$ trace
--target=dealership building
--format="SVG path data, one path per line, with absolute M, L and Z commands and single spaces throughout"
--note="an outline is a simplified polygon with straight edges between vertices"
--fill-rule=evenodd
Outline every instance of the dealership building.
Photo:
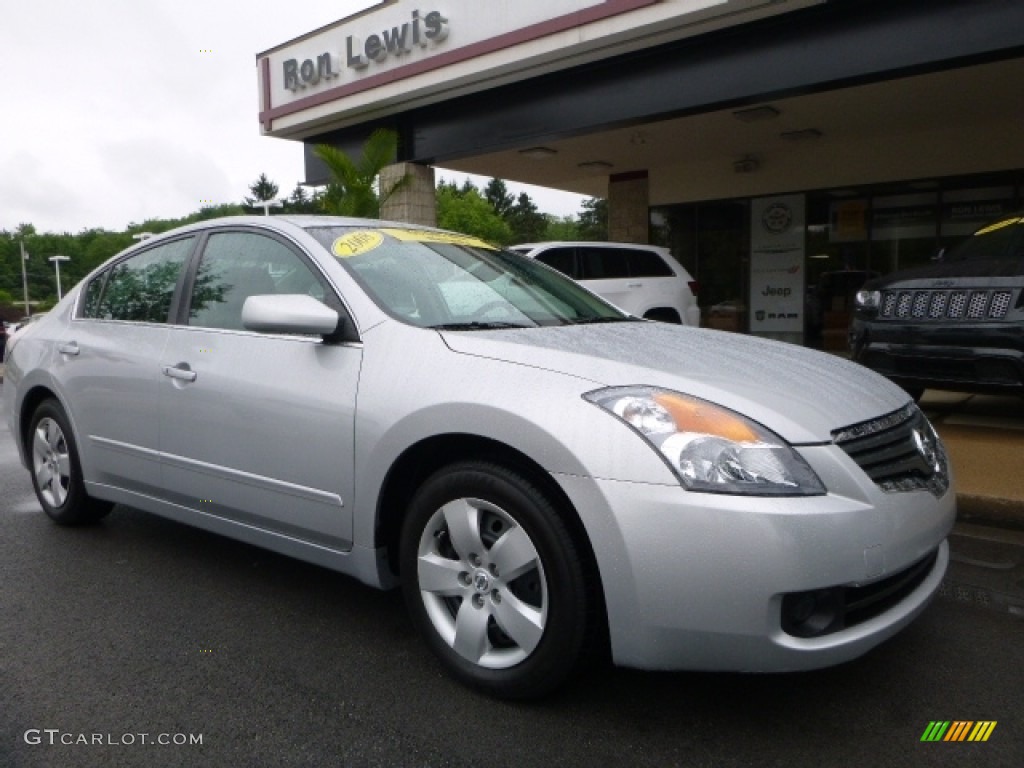
M 985 221 L 1020 207 L 1024 181 L 1024 1 L 1008 0 L 389 0 L 257 55 L 262 133 L 305 143 L 306 182 L 323 183 L 327 172 L 311 149 L 325 143 L 356 154 L 374 128 L 389 127 L 400 135 L 399 163 L 386 170 L 384 183 L 405 176 L 412 180 L 386 202 L 385 217 L 434 224 L 434 166 L 607 198 L 610 239 L 665 244 L 699 282 L 703 324 L 829 348 L 841 347 L 853 293 L 866 277 L 922 264 Z

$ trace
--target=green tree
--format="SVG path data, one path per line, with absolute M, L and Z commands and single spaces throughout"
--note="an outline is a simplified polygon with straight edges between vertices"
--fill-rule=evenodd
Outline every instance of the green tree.
M 461 189 L 453 183 L 442 182 L 437 188 L 438 223 L 440 227 L 478 237 L 488 242 L 498 245 L 505 245 L 511 243 L 512 233 L 507 223 L 496 213 L 491 205 L 471 183 L 467 189 L 465 183 Z
M 248 187 L 253 197 L 245 197 L 245 205 L 251 207 L 257 203 L 274 200 L 277 196 L 279 189 L 278 185 L 269 179 L 265 173 L 261 173 L 258 179 Z
M 379 218 L 381 205 L 407 181 L 407 177 L 399 180 L 387 189 L 380 189 L 379 179 L 382 169 L 396 161 L 398 148 L 398 134 L 390 129 L 377 129 L 367 139 L 358 158 L 353 158 L 344 152 L 329 145 L 317 145 L 313 151 L 326 165 L 332 177 L 320 199 L 323 212 L 340 215 L 373 218 Z
M 582 210 L 578 217 L 579 227 L 579 239 L 590 241 L 608 241 L 608 211 L 607 200 L 600 198 L 590 198 L 582 202 Z
M 579 235 L 579 226 L 577 218 L 573 216 L 556 217 L 552 215 L 547 215 L 547 226 L 542 239 L 545 241 L 572 241 L 581 239 Z
M 285 204 L 285 211 L 292 213 L 311 214 L 316 212 L 319 207 L 319 201 L 316 195 L 311 195 L 301 184 L 297 184 Z
M 527 193 L 522 192 L 504 218 L 512 231 L 514 241 L 519 243 L 528 242 L 535 242 L 543 239 L 548 225 L 547 217 L 539 211 L 536 205 Z
M 501 217 L 506 220 L 515 203 L 514 197 L 508 190 L 504 180 L 496 178 L 491 178 L 484 190 L 483 194 L 485 198 L 491 205 L 495 212 Z

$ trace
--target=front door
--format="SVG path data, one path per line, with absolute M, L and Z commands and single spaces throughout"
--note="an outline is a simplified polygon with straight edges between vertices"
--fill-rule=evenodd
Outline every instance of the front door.
M 269 335 L 246 331 L 241 322 L 241 306 L 249 295 L 306 293 L 324 301 L 331 288 L 292 245 L 265 234 L 246 231 L 213 233 L 208 239 L 192 285 L 187 324 L 171 328 L 163 357 L 163 382 L 160 401 L 161 445 L 166 493 L 172 501 L 193 510 L 338 549 L 347 549 L 352 539 L 354 408 L 362 351 L 359 345 L 326 343 L 318 337 Z

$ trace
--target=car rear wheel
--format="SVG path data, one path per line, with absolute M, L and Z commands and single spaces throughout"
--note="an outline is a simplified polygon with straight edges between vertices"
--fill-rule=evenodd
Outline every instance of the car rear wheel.
M 668 308 L 654 308 L 645 313 L 644 318 L 650 320 L 675 324 L 683 324 L 680 315 L 674 309 Z
M 95 522 L 110 512 L 112 504 L 93 499 L 86 494 L 76 444 L 63 409 L 55 400 L 49 399 L 40 404 L 35 411 L 30 424 L 28 442 L 32 479 L 36 495 L 47 515 L 60 525 L 77 525 Z
M 576 544 L 555 507 L 543 493 L 524 476 L 496 465 L 472 462 L 445 468 L 428 479 L 415 495 L 403 527 L 400 558 L 403 588 L 413 622 L 445 666 L 461 681 L 508 699 L 540 696 L 563 682 L 573 671 L 581 658 L 587 634 L 588 598 L 583 566 Z

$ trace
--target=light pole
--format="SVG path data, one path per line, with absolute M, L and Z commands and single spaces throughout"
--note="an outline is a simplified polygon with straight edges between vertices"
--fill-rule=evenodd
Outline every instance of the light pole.
M 21 261 L 21 267 L 23 287 L 23 294 L 25 313 L 26 317 L 30 315 L 29 296 L 26 270 L 25 263 L 28 258 L 28 254 L 25 252 L 24 239 L 23 237 L 20 241 Z
M 58 297 L 59 302 L 62 298 L 62 294 L 59 263 L 63 261 L 69 261 L 70 257 L 63 255 L 54 255 L 47 260 L 53 262 L 55 266 Z
M 253 207 L 262 207 L 264 210 L 264 215 L 269 217 L 269 210 L 271 207 L 282 208 L 284 204 L 282 200 L 268 200 L 264 201 L 256 201 Z

